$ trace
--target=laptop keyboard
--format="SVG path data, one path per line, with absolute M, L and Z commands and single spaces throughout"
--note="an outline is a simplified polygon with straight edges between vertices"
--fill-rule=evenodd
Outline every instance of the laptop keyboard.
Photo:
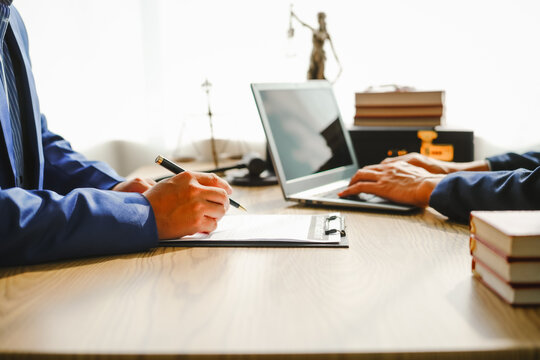
M 334 189 L 330 191 L 321 193 L 315 196 L 320 197 L 331 199 L 344 199 L 356 201 L 367 202 L 378 203 L 385 202 L 389 202 L 384 199 L 373 194 L 361 193 L 344 197 L 339 197 L 337 194 L 342 191 L 348 187 L 341 187 L 343 188 Z

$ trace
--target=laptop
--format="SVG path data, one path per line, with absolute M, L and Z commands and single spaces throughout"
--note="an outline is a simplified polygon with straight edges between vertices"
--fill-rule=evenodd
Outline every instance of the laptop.
M 346 198 L 337 197 L 337 193 L 348 186 L 350 179 L 358 169 L 357 161 L 348 132 L 344 126 L 331 84 L 324 80 L 313 80 L 301 83 L 258 83 L 250 84 L 266 136 L 271 157 L 277 177 L 285 199 L 305 204 L 367 209 L 373 209 L 403 212 L 410 211 L 417 208 L 412 206 L 394 203 L 372 194 L 362 194 Z

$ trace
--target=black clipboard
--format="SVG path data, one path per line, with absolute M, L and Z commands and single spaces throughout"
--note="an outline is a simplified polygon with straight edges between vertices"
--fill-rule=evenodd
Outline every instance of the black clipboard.
M 282 237 L 278 240 L 273 239 L 270 235 L 263 239 L 257 238 L 257 230 L 253 228 L 249 228 L 245 231 L 238 231 L 239 235 L 248 237 L 239 239 L 230 238 L 216 240 L 212 240 L 213 233 L 207 236 L 200 234 L 199 238 L 190 237 L 178 239 L 160 241 L 159 246 L 168 247 L 297 247 L 320 248 L 349 248 L 349 243 L 346 233 L 344 216 L 339 213 L 332 213 L 330 214 L 300 215 L 231 215 L 229 216 L 242 217 L 241 221 L 249 220 L 250 225 L 256 226 L 258 220 L 262 217 L 268 221 L 266 226 L 283 224 L 284 221 L 288 221 L 287 226 L 292 226 L 290 222 L 298 221 L 298 219 L 303 219 L 302 225 L 307 221 L 306 217 L 310 217 L 308 227 L 298 230 L 301 231 L 305 230 L 307 240 L 303 239 L 301 240 L 287 241 L 287 237 Z M 279 236 L 279 232 L 276 227 L 276 236 Z M 222 218 L 224 222 L 231 219 Z M 267 232 L 270 229 L 262 229 Z M 333 241 L 331 242 L 320 242 L 322 241 Z M 233 220 L 240 220 L 239 217 Z

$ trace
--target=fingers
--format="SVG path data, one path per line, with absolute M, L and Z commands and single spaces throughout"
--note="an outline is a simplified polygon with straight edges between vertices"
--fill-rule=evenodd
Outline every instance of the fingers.
M 338 196 L 343 197 L 344 197 L 361 193 L 365 193 L 376 194 L 377 196 L 377 191 L 378 187 L 376 182 L 358 182 L 356 183 L 351 185 L 346 189 L 338 194 Z
M 200 185 L 201 193 L 206 200 L 212 202 L 224 205 L 225 204 L 229 202 L 229 197 L 227 193 L 224 189 L 215 187 L 204 186 Z
M 405 155 L 386 159 L 381 162 L 381 164 L 389 165 L 398 162 L 402 162 L 422 168 L 433 174 L 447 174 L 454 171 L 457 171 L 456 164 L 453 162 L 443 161 L 436 159 L 417 153 L 410 153 Z
M 157 182 L 150 178 L 146 178 L 142 179 L 140 178 L 135 178 L 134 181 L 134 185 L 137 189 L 136 193 L 137 192 L 142 193 L 156 184 L 156 183 Z
M 360 181 L 375 181 L 378 179 L 379 175 L 377 171 L 373 168 L 365 167 L 365 168 L 358 170 L 351 179 L 349 185 L 351 185 Z
M 388 179 L 388 178 L 397 180 L 396 174 L 399 172 L 403 172 L 402 167 L 408 164 L 401 162 L 394 162 L 387 164 L 382 164 L 370 165 L 358 170 L 351 179 L 348 188 L 338 194 L 339 196 L 343 197 L 360 193 L 362 192 L 374 194 L 380 196 L 385 194 L 382 192 L 380 183 L 384 178 Z
M 358 170 L 351 180 L 349 187 L 337 195 L 343 197 L 356 194 L 363 192 L 376 195 L 392 201 L 419 206 L 427 206 L 429 202 L 429 198 L 434 188 L 444 175 L 434 175 L 430 173 L 423 168 L 415 166 L 403 161 L 396 161 L 383 164 L 374 165 Z
M 213 218 L 218 220 L 222 218 L 225 214 L 229 208 L 229 202 L 224 203 L 224 204 L 216 202 L 209 201 L 206 199 L 200 210 L 200 215 L 201 215 Z
M 389 165 L 399 163 L 407 163 L 412 165 L 429 169 L 432 167 L 433 160 L 430 159 L 425 156 L 418 153 L 410 153 L 401 156 L 386 158 L 380 163 L 384 165 Z
M 348 188 L 339 193 L 338 192 L 338 196 L 343 197 L 356 194 L 363 192 L 372 193 L 376 188 L 375 184 L 379 179 L 381 177 L 381 173 L 378 167 L 375 165 L 373 166 L 367 166 L 357 171 L 350 181 Z
M 218 224 L 218 220 L 214 218 L 206 216 L 202 218 L 202 221 L 197 232 L 208 234 L 215 230 L 216 230 Z
M 385 158 L 385 159 L 381 161 L 381 164 L 388 164 L 399 161 L 406 161 L 410 158 L 410 154 L 406 154 L 406 155 Z
M 154 211 L 159 239 L 165 239 L 181 237 L 199 232 L 210 232 L 216 229 L 217 223 L 225 214 L 229 208 L 228 190 L 232 191 L 226 182 L 218 180 L 214 174 L 205 174 L 184 172 L 169 179 L 160 182 L 144 193 Z
M 200 184 L 207 186 L 218 187 L 224 189 L 228 194 L 232 194 L 232 189 L 230 185 L 224 180 L 215 174 L 211 173 L 205 173 L 193 172 L 192 174 L 194 175 Z
M 420 159 L 425 157 L 425 155 L 423 155 L 417 152 L 411 152 L 404 155 L 397 156 L 393 157 L 389 157 L 383 160 L 382 163 L 389 163 L 397 161 L 408 161 L 412 159 Z
M 224 180 L 218 176 L 212 173 L 193 173 L 199 183 L 204 186 L 204 189 L 208 191 L 205 196 L 206 200 L 212 202 L 219 204 L 224 205 L 226 212 L 229 208 L 230 204 L 228 195 L 232 194 L 232 189 L 230 185 Z
M 190 183 L 190 188 L 191 196 L 203 199 L 207 201 L 225 206 L 227 211 L 229 207 L 229 201 L 228 194 L 232 193 L 232 189 L 229 184 L 214 174 L 208 173 L 184 172 L 184 173 L 177 175 L 179 181 L 185 181 L 185 177 Z

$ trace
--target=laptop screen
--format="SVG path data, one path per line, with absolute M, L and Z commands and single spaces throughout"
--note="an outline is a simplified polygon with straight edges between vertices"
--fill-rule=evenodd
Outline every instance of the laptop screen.
M 262 102 L 284 172 L 286 180 L 291 180 L 344 166 L 353 164 L 340 119 L 340 113 L 331 88 L 313 88 L 311 89 L 289 89 L 261 90 L 260 94 Z

